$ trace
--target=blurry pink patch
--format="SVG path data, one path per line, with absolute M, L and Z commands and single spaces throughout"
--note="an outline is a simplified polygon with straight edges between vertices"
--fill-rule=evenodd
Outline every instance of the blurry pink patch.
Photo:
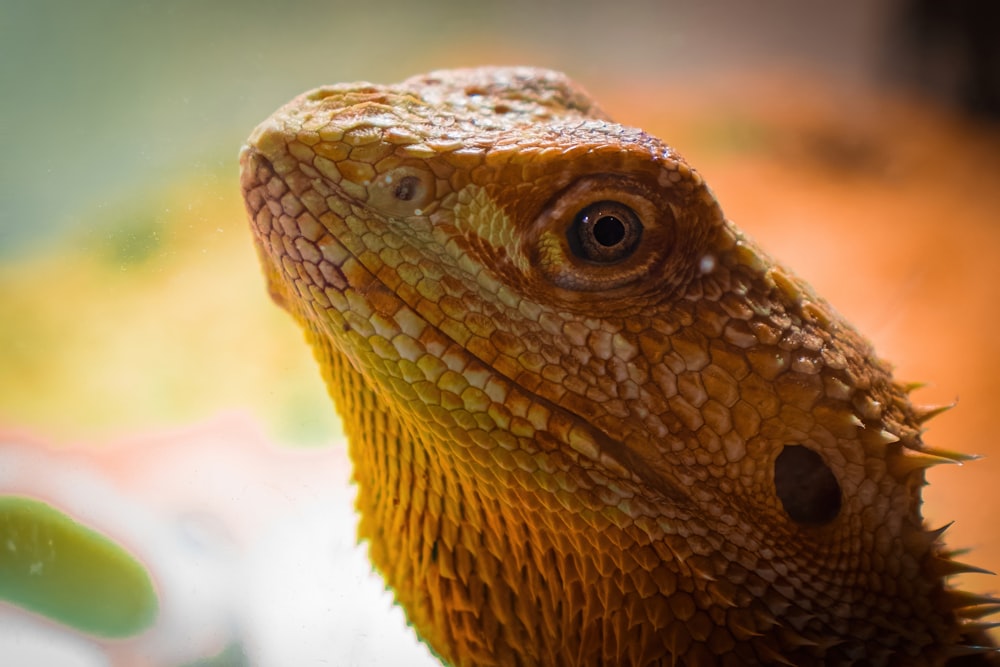
M 225 533 L 217 536 L 242 547 L 252 542 L 262 530 L 300 502 L 321 497 L 331 487 L 331 481 L 347 475 L 348 463 L 342 448 L 302 449 L 281 448 L 269 442 L 257 424 L 244 415 L 226 414 L 197 425 L 153 434 L 140 435 L 107 444 L 50 447 L 22 434 L 0 431 L 0 477 L 3 493 L 28 495 L 69 510 L 80 520 L 100 526 L 111 516 L 121 518 L 120 508 L 93 502 L 100 497 L 117 492 L 132 499 L 141 498 L 144 508 L 194 520 L 197 525 L 199 518 L 212 521 Z M 127 534 L 114 535 L 114 520 L 101 530 L 127 544 Z

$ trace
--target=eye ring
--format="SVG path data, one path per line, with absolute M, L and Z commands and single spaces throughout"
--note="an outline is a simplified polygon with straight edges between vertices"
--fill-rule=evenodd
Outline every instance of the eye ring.
M 580 210 L 567 230 L 567 240 L 571 251 L 579 258 L 599 264 L 614 264 L 626 258 L 637 248 L 642 236 L 643 225 L 639 216 L 632 208 L 620 202 L 609 200 L 603 200 L 589 204 Z
M 558 287 L 572 292 L 589 293 L 616 289 L 641 280 L 663 262 L 668 261 L 676 245 L 676 209 L 667 192 L 657 182 L 651 183 L 641 174 L 598 173 L 583 176 L 556 194 L 539 213 L 530 234 L 526 235 L 531 261 L 545 279 Z

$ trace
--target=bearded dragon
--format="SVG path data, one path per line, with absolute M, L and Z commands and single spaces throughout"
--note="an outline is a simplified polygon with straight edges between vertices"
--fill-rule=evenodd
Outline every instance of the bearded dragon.
M 271 296 L 302 325 L 343 421 L 354 466 L 360 538 L 419 636 L 443 662 L 454 665 L 897 665 L 988 664 L 993 654 L 981 619 L 997 609 L 998 600 L 953 589 L 947 578 L 974 569 L 957 562 L 919 513 L 925 468 L 962 456 L 924 446 L 921 425 L 940 410 L 917 407 L 865 339 L 797 277 L 764 253 L 728 219 L 698 172 L 657 137 L 611 121 L 585 92 L 559 73 L 524 67 L 432 72 L 389 87 L 365 83 L 321 87 L 295 98 L 254 130 L 241 154 L 242 191 Z

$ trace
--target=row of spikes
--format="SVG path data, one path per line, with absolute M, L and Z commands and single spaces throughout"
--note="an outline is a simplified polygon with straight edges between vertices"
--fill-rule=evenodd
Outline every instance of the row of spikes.
M 1000 597 L 974 593 L 953 589 L 946 589 L 942 595 L 942 602 L 958 619 L 964 641 L 947 648 L 946 655 L 948 659 L 979 655 L 1000 657 L 1000 648 L 993 646 L 987 633 L 992 629 L 1000 626 L 999 622 L 988 622 L 981 620 L 1000 612 Z M 973 455 L 947 450 L 924 447 L 917 449 L 904 446 L 895 464 L 904 466 L 903 471 L 923 470 L 941 464 L 960 464 L 979 459 L 980 455 Z M 945 580 L 960 574 L 996 574 L 991 571 L 956 560 L 968 553 L 968 549 L 942 550 L 933 555 L 927 571 Z M 932 406 L 907 406 L 916 423 L 922 426 L 935 417 L 955 407 L 954 403 Z M 923 539 L 930 543 L 941 543 L 944 533 L 953 525 L 953 521 L 936 529 L 923 532 Z M 916 382 L 900 385 L 906 394 L 923 387 L 925 383 Z

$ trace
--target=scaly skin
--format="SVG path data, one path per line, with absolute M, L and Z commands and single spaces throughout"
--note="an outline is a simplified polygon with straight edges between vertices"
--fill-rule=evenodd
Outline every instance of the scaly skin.
M 978 618 L 993 610 L 993 600 L 950 590 L 945 578 L 963 569 L 942 548 L 939 531 L 925 529 L 919 507 L 925 467 L 956 456 L 925 448 L 920 425 L 933 412 L 915 407 L 867 342 L 797 278 L 767 256 L 726 219 L 702 178 L 658 138 L 611 122 L 579 88 L 557 73 L 527 69 L 481 69 L 434 73 L 392 86 L 357 84 L 322 88 L 297 97 L 255 130 L 241 156 L 242 190 L 271 293 L 304 327 L 345 425 L 355 466 L 361 539 L 421 638 L 446 662 L 455 665 L 935 665 L 968 653 L 986 665 Z

